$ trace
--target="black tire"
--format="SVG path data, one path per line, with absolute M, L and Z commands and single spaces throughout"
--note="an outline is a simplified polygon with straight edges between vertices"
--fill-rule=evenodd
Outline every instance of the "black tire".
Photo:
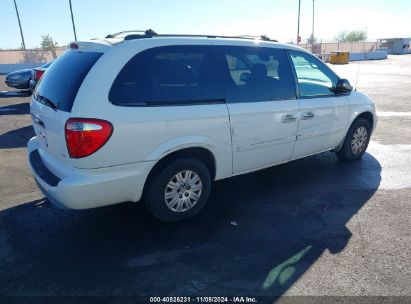
M 348 131 L 343 144 L 340 150 L 336 152 L 336 154 L 340 160 L 357 160 L 361 158 L 365 152 L 368 146 L 370 139 L 371 132 L 371 128 L 370 124 L 366 119 L 362 118 L 358 118 L 353 122 Z M 354 153 L 351 145 L 355 132 L 361 128 L 365 128 L 367 135 L 366 142 L 364 146 L 360 152 Z
M 152 215 L 153 215 L 158 219 L 165 222 L 174 222 L 186 219 L 198 214 L 205 205 L 209 197 L 211 186 L 211 178 L 209 170 L 204 163 L 194 158 L 184 158 L 173 161 L 167 165 L 158 173 L 149 179 L 144 194 L 144 200 L 146 207 Z M 186 170 L 190 170 L 197 174 L 201 181 L 202 187 L 200 197 L 191 209 L 178 212 L 171 209 L 167 206 L 165 198 L 165 191 L 168 183 L 176 174 Z

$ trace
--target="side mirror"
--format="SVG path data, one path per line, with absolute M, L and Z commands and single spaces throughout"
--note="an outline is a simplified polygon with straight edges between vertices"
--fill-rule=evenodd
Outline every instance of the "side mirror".
M 347 79 L 339 79 L 336 85 L 336 86 L 333 91 L 338 94 L 342 94 L 349 93 L 353 90 L 353 88 L 350 83 Z

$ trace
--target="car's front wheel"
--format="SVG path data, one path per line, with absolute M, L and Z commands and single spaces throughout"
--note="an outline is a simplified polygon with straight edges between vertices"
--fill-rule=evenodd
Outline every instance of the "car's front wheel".
M 197 214 L 205 205 L 208 199 L 211 188 L 211 177 L 209 171 L 202 161 L 192 158 L 185 158 L 176 160 L 170 163 L 163 169 L 149 180 L 145 194 L 145 204 L 147 208 L 154 216 L 162 221 L 169 222 L 173 222 L 189 218 Z
M 365 119 L 359 118 L 354 121 L 349 129 L 345 138 L 342 146 L 340 150 L 336 152 L 338 157 L 343 160 L 354 160 L 359 159 L 362 157 L 366 150 L 370 141 L 371 129 L 370 123 Z

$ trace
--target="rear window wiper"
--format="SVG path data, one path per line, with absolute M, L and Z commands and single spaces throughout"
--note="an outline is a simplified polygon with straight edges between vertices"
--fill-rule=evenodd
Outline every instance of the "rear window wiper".
M 57 105 L 47 98 L 38 94 L 35 97 L 36 100 L 45 105 L 48 106 L 54 110 L 57 111 L 58 107 Z

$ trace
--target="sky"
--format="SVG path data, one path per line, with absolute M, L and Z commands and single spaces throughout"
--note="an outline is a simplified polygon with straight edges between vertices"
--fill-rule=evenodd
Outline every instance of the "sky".
M 265 35 L 283 42 L 296 41 L 297 31 L 298 0 L 161 0 L 72 0 L 73 11 L 78 40 L 86 40 L 125 30 L 144 30 L 150 28 L 160 33 L 204 34 L 227 35 Z M 314 35 L 320 40 L 332 40 L 341 30 L 367 30 L 369 40 L 392 37 L 411 37 L 411 0 L 315 0 L 315 24 Z M 62 46 L 74 40 L 69 7 L 69 0 L 16 0 L 20 15 L 26 48 L 39 47 L 42 34 L 49 34 Z M 17 48 L 22 44 L 13 0 L 0 0 L 0 49 Z M 312 24 L 312 0 L 301 0 L 301 17 L 300 34 L 303 42 L 310 37 Z

